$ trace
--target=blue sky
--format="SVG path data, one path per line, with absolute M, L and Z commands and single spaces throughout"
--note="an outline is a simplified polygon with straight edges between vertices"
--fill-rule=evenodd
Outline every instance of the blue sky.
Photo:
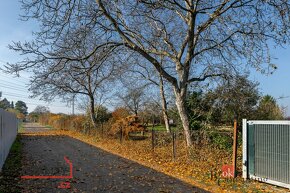
M 3 66 L 7 62 L 16 62 L 22 58 L 16 53 L 8 49 L 7 45 L 13 41 L 31 40 L 31 31 L 37 29 L 37 25 L 32 22 L 24 22 L 19 20 L 21 12 L 19 2 L 15 0 L 9 1 L 0 0 L 1 4 L 0 9 L 0 66 Z M 263 75 L 253 70 L 250 76 L 252 80 L 257 80 L 260 84 L 260 89 L 263 94 L 269 94 L 275 97 L 280 105 L 286 106 L 286 114 L 290 115 L 290 90 L 290 67 L 289 63 L 290 59 L 290 46 L 285 49 L 271 49 L 272 55 L 279 59 L 273 61 L 278 67 L 274 74 L 269 76 Z M 65 103 L 58 101 L 51 104 L 47 104 L 44 102 L 37 99 L 28 99 L 29 94 L 25 85 L 28 84 L 29 74 L 27 73 L 21 73 L 20 79 L 10 75 L 4 74 L 0 71 L 0 89 L 3 93 L 3 97 L 5 97 L 9 100 L 15 101 L 20 100 L 27 102 L 30 111 L 32 111 L 38 103 L 49 107 L 51 111 L 56 113 L 60 112 L 67 113 L 71 113 L 71 107 L 67 107 Z M 289 98 L 278 99 L 278 98 L 282 96 Z
M 8 49 L 7 45 L 13 41 L 17 41 L 30 40 L 32 30 L 36 29 L 37 25 L 32 22 L 25 22 L 19 20 L 21 12 L 20 3 L 16 0 L 6 1 L 8 0 L 0 0 L 1 4 L 0 9 L 0 68 L 7 62 L 15 62 L 20 60 L 21 58 L 18 54 Z M 19 78 L 12 75 L 6 74 L 0 71 L 0 91 L 2 91 L 2 99 L 6 98 L 10 101 L 14 101 L 14 104 L 17 100 L 21 100 L 27 103 L 28 109 L 29 112 L 34 110 L 37 105 L 43 105 L 49 107 L 52 112 L 59 113 L 59 112 L 66 113 L 71 113 L 72 111 L 70 106 L 65 103 L 60 101 L 56 101 L 50 104 L 44 102 L 37 99 L 33 99 L 29 98 L 30 93 L 28 91 L 27 85 L 29 82 L 29 73 L 21 73 Z
M 251 79 L 256 81 L 260 83 L 259 87 L 262 94 L 268 94 L 272 95 L 276 99 L 278 103 L 286 108 L 286 115 L 290 116 L 290 45 L 285 48 L 273 49 L 272 47 L 271 51 L 272 55 L 273 56 L 278 59 L 273 60 L 273 63 L 277 65 L 278 69 L 271 75 L 264 75 L 253 70 L 251 70 L 251 76 L 250 74 Z M 283 97 L 285 98 L 280 98 Z

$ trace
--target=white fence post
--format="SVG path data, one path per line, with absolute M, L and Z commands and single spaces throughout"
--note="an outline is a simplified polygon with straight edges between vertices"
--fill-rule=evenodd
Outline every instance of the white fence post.
M 2 111 L 0 108 L 0 171 L 1 171 L 4 160 L 4 150 L 3 146 L 4 148 L 3 136 L 2 121 Z
M 242 141 L 243 145 L 242 143 L 243 149 L 243 153 L 242 170 L 242 176 L 244 179 L 245 181 L 248 177 L 248 172 L 247 167 L 248 163 L 247 158 L 248 160 L 247 155 L 247 120 L 245 119 L 243 119 L 243 128 L 242 133 L 243 131 L 242 135 L 243 137 Z
M 0 171 L 1 171 L 5 161 L 8 156 L 10 149 L 14 141 L 15 141 L 18 130 L 18 122 L 15 114 L 8 112 L 7 112 L 2 109 L 0 109 Z

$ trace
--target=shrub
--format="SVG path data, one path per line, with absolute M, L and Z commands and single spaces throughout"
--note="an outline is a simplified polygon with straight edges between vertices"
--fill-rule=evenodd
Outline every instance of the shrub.
M 128 117 L 118 120 L 112 125 L 111 129 L 110 134 L 115 136 L 120 135 L 120 131 L 122 130 L 122 136 L 124 136 L 126 140 L 127 139 L 129 138 L 129 134 L 130 132 L 143 131 L 146 129 L 141 125 L 137 116 L 128 116 Z
M 71 125 L 70 129 L 77 130 L 75 131 L 79 131 L 83 130 L 84 127 L 86 122 L 87 122 L 87 118 L 83 115 L 77 115 L 79 116 L 74 116 L 70 119 L 72 119 L 71 121 Z
M 167 131 L 155 131 L 155 142 L 156 144 L 154 145 L 159 146 L 164 146 L 169 144 L 172 143 L 172 134 L 170 133 L 165 132 Z
M 210 134 L 210 139 L 213 144 L 214 145 L 218 147 L 220 149 L 230 150 L 232 147 L 233 141 L 231 136 L 225 133 L 217 132 L 213 132 L 211 133 Z
M 112 112 L 112 117 L 113 121 L 115 121 L 125 118 L 129 116 L 129 112 L 126 108 L 120 107 L 116 109 Z

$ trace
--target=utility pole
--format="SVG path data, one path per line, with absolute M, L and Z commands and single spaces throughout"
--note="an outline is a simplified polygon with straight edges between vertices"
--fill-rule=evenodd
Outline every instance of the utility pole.
M 76 114 L 75 113 L 74 111 L 75 109 L 74 110 L 75 106 L 75 95 L 73 95 L 72 106 L 72 115 Z
M 233 178 L 236 178 L 237 172 L 236 173 L 237 163 L 237 139 L 238 135 L 237 130 L 237 119 L 235 119 L 234 122 L 234 128 L 233 143 L 233 157 L 232 161 L 233 165 Z

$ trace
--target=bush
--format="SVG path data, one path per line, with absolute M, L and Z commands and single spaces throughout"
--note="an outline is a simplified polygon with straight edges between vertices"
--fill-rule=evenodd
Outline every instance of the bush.
M 122 107 L 120 107 L 116 109 L 112 112 L 112 118 L 115 123 L 118 119 L 119 120 L 125 118 L 130 115 L 128 110 Z
M 129 139 L 129 133 L 132 132 L 145 131 L 145 128 L 141 125 L 139 120 L 137 116 L 126 116 L 128 117 L 119 120 L 114 123 L 111 128 L 110 133 L 111 135 L 118 136 L 120 135 L 120 131 L 122 130 L 122 136 L 126 137 L 125 138 L 125 139 Z
M 156 144 L 154 145 L 159 146 L 164 146 L 172 143 L 172 134 L 170 133 L 165 132 L 167 131 L 155 131 L 155 142 Z
M 217 146 L 220 149 L 230 150 L 232 147 L 233 141 L 232 137 L 228 134 L 219 132 L 214 132 L 210 133 L 210 139 L 213 145 Z
M 70 128 L 77 131 L 82 131 L 84 128 L 87 121 L 87 118 L 86 117 L 82 115 L 77 115 L 79 116 L 74 116 L 70 119 L 72 119 L 71 122 L 71 126 Z

